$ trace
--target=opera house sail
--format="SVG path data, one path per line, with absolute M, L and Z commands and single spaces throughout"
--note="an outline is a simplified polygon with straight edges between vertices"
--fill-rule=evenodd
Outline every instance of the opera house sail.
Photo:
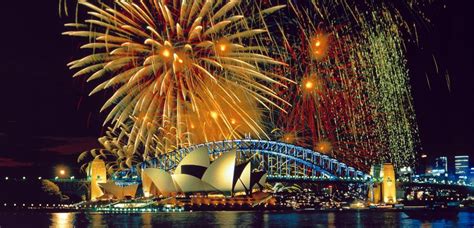
M 141 171 L 141 188 L 144 197 L 159 196 L 166 197 L 175 196 L 179 194 L 207 193 L 220 194 L 227 196 L 242 195 L 250 195 L 254 190 L 263 189 L 267 176 L 265 171 L 257 170 L 252 168 L 252 162 L 248 159 L 239 159 L 237 150 L 234 149 L 223 153 L 215 159 L 211 161 L 207 147 L 200 147 L 187 154 L 178 164 L 174 170 L 165 170 L 157 168 L 143 168 Z M 107 180 L 105 176 L 105 166 L 99 158 L 91 162 L 89 175 L 93 181 L 92 191 L 93 195 L 92 200 L 103 199 L 123 199 L 136 197 L 140 186 L 140 182 L 125 183 L 122 181 Z
M 226 195 L 233 195 L 237 193 L 250 194 L 254 188 L 262 188 L 266 180 L 266 174 L 262 171 L 252 171 L 251 162 L 247 161 L 237 165 L 237 151 L 233 150 L 222 154 L 211 163 L 207 148 L 198 148 L 187 155 L 176 167 L 173 173 L 163 170 L 155 168 L 147 168 L 142 171 L 142 181 L 143 191 L 145 196 L 156 195 L 169 196 L 181 193 L 187 194 L 192 193 L 220 193 Z

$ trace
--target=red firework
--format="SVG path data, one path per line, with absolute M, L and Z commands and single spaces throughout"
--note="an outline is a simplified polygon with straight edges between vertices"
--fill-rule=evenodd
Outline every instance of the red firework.
M 352 45 L 357 45 L 354 36 L 340 36 L 344 27 L 332 28 L 325 31 L 317 30 L 309 37 L 302 27 L 299 38 L 299 46 L 284 45 L 289 53 L 287 62 L 295 63 L 284 69 L 285 74 L 297 83 L 287 85 L 289 90 L 282 90 L 280 95 L 292 104 L 288 109 L 288 114 L 279 113 L 276 126 L 282 130 L 282 135 L 294 134 L 298 140 L 292 142 L 298 145 L 311 148 L 317 151 L 328 154 L 350 165 L 367 171 L 371 163 L 377 159 L 381 145 L 375 140 L 371 108 L 367 103 L 368 98 L 366 93 L 367 83 L 362 70 L 364 66 L 357 66 L 358 62 L 353 59 L 356 53 L 352 53 Z M 281 136 L 279 140 L 286 141 Z

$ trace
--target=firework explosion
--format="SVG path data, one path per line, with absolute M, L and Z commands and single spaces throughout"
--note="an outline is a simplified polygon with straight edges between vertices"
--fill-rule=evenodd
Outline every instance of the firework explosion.
M 112 90 L 113 94 L 106 102 L 102 109 L 110 111 L 104 123 L 111 124 L 115 130 L 124 125 L 129 126 L 127 145 L 133 145 L 134 150 L 142 150 L 146 154 L 157 149 L 164 142 L 157 142 L 156 138 L 173 146 L 165 146 L 170 149 L 211 140 L 216 140 L 240 138 L 247 133 L 255 137 L 265 137 L 266 134 L 260 123 L 259 113 L 249 110 L 258 110 L 257 103 L 267 107 L 278 107 L 270 98 L 279 99 L 267 84 L 280 84 L 283 78 L 265 70 L 271 65 L 284 64 L 267 56 L 265 49 L 261 44 L 266 41 L 260 34 L 268 32 L 266 28 L 250 28 L 251 24 L 258 24 L 255 17 L 246 17 L 239 6 L 240 1 L 233 0 L 226 3 L 219 1 L 151 1 L 114 1 L 111 6 L 101 3 L 79 2 L 87 8 L 90 18 L 81 23 L 66 24 L 71 30 L 63 34 L 89 39 L 89 43 L 82 46 L 83 49 L 92 49 L 93 53 L 69 64 L 71 69 L 81 69 L 73 76 L 90 75 L 87 81 L 103 80 L 90 94 L 105 90 Z M 261 17 L 281 7 L 276 7 L 257 12 Z M 174 137 L 162 130 L 167 127 L 173 132 Z
M 417 131 L 409 86 L 403 46 L 402 31 L 407 31 L 400 14 L 382 2 L 378 4 L 367 3 L 349 4 L 345 1 L 331 3 L 321 0 L 303 4 L 293 4 L 289 1 L 288 11 L 280 15 L 276 22 L 278 31 L 273 38 L 283 44 L 282 60 L 290 65 L 281 70 L 282 74 L 296 81 L 295 85 L 288 84 L 288 89 L 276 88 L 282 98 L 290 102 L 293 106 L 288 108 L 288 114 L 276 113 L 276 127 L 283 130 L 279 139 L 285 141 L 282 136 L 291 136 L 295 143 L 333 156 L 353 166 L 366 170 L 375 162 L 390 161 L 398 166 L 411 165 L 416 147 Z
M 396 8 L 388 0 L 379 2 L 314 0 L 303 2 L 292 0 L 259 1 L 217 0 L 178 1 L 154 0 L 130 1 L 110 1 L 110 3 L 78 1 L 88 9 L 87 18 L 80 23 L 65 24 L 70 30 L 64 34 L 89 40 L 82 48 L 92 50 L 92 54 L 68 64 L 71 69 L 79 69 L 75 76 L 88 75 L 88 81 L 101 81 L 91 94 L 103 91 L 113 91 L 101 110 L 109 110 L 104 124 L 111 127 L 105 142 L 114 142 L 115 149 L 107 149 L 119 159 L 112 167 L 118 169 L 179 148 L 203 142 L 242 138 L 245 134 L 255 138 L 273 139 L 306 147 L 330 155 L 360 169 L 367 170 L 373 162 L 390 161 L 398 166 L 411 165 L 417 144 L 417 132 L 404 51 L 403 31 L 410 32 L 410 28 Z M 406 3 L 410 9 L 418 8 L 418 1 L 411 0 Z

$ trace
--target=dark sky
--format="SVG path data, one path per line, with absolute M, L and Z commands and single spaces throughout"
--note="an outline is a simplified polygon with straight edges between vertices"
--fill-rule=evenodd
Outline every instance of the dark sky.
M 0 73 L 1 80 L 0 87 L 0 178 L 4 175 L 26 175 L 34 169 L 37 175 L 52 176 L 56 165 L 65 164 L 74 167 L 77 154 L 92 147 L 97 146 L 96 139 L 102 132 L 101 122 L 104 117 L 99 115 L 98 111 L 104 99 L 103 95 L 87 96 L 91 88 L 83 79 L 71 79 L 72 72 L 67 69 L 66 64 L 81 55 L 78 51 L 79 43 L 68 37 L 61 36 L 64 20 L 58 16 L 58 0 L 47 1 L 10 1 L 3 3 L 0 17 L 2 24 L 1 40 Z M 432 156 L 444 154 L 474 154 L 474 111 L 473 30 L 473 3 L 469 0 L 439 1 L 427 12 L 433 23 L 419 27 L 421 48 L 409 47 L 408 57 L 415 105 L 420 132 L 423 151 Z M 439 68 L 439 74 L 434 72 L 433 53 L 437 60 Z M 448 89 L 445 75 L 449 71 L 451 90 Z M 430 80 L 431 90 L 426 80 L 425 72 Z
M 439 1 L 428 13 L 433 22 L 426 28 L 418 28 L 420 32 L 420 49 L 410 48 L 408 54 L 408 59 L 416 113 L 419 126 L 422 146 L 425 153 L 432 156 L 441 155 L 447 155 L 451 156 L 465 154 L 474 156 L 474 108 L 473 33 L 473 1 L 464 0 L 456 1 Z M 436 73 L 433 57 L 434 55 L 440 72 Z M 427 81 L 425 74 L 428 75 L 429 85 Z M 450 76 L 447 81 L 446 72 Z

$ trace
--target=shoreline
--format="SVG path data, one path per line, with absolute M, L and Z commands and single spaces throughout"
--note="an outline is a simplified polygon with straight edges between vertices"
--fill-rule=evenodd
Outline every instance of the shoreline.
M 29 212 L 52 213 L 61 213 L 65 212 L 74 213 L 89 213 L 124 214 L 131 213 L 129 214 L 152 213 L 182 213 L 205 212 L 254 212 L 261 213 L 259 212 L 268 213 L 268 212 L 275 213 L 299 213 L 312 212 L 327 213 L 334 212 L 338 213 L 357 212 L 394 212 L 417 211 L 424 211 L 429 209 L 423 206 L 408 206 L 402 209 L 400 208 L 374 208 L 342 209 L 338 208 L 330 209 L 316 209 L 312 208 L 300 209 L 294 209 L 290 208 L 286 209 L 282 208 L 276 209 L 262 209 L 258 208 L 254 209 L 230 209 L 226 210 L 218 209 L 192 209 L 170 210 L 166 211 L 161 208 L 126 208 L 121 209 L 113 208 L 12 208 L 1 208 L 0 213 L 9 212 Z M 466 207 L 462 208 L 452 208 L 449 210 L 460 212 L 465 211 L 470 212 L 474 212 L 474 208 Z

